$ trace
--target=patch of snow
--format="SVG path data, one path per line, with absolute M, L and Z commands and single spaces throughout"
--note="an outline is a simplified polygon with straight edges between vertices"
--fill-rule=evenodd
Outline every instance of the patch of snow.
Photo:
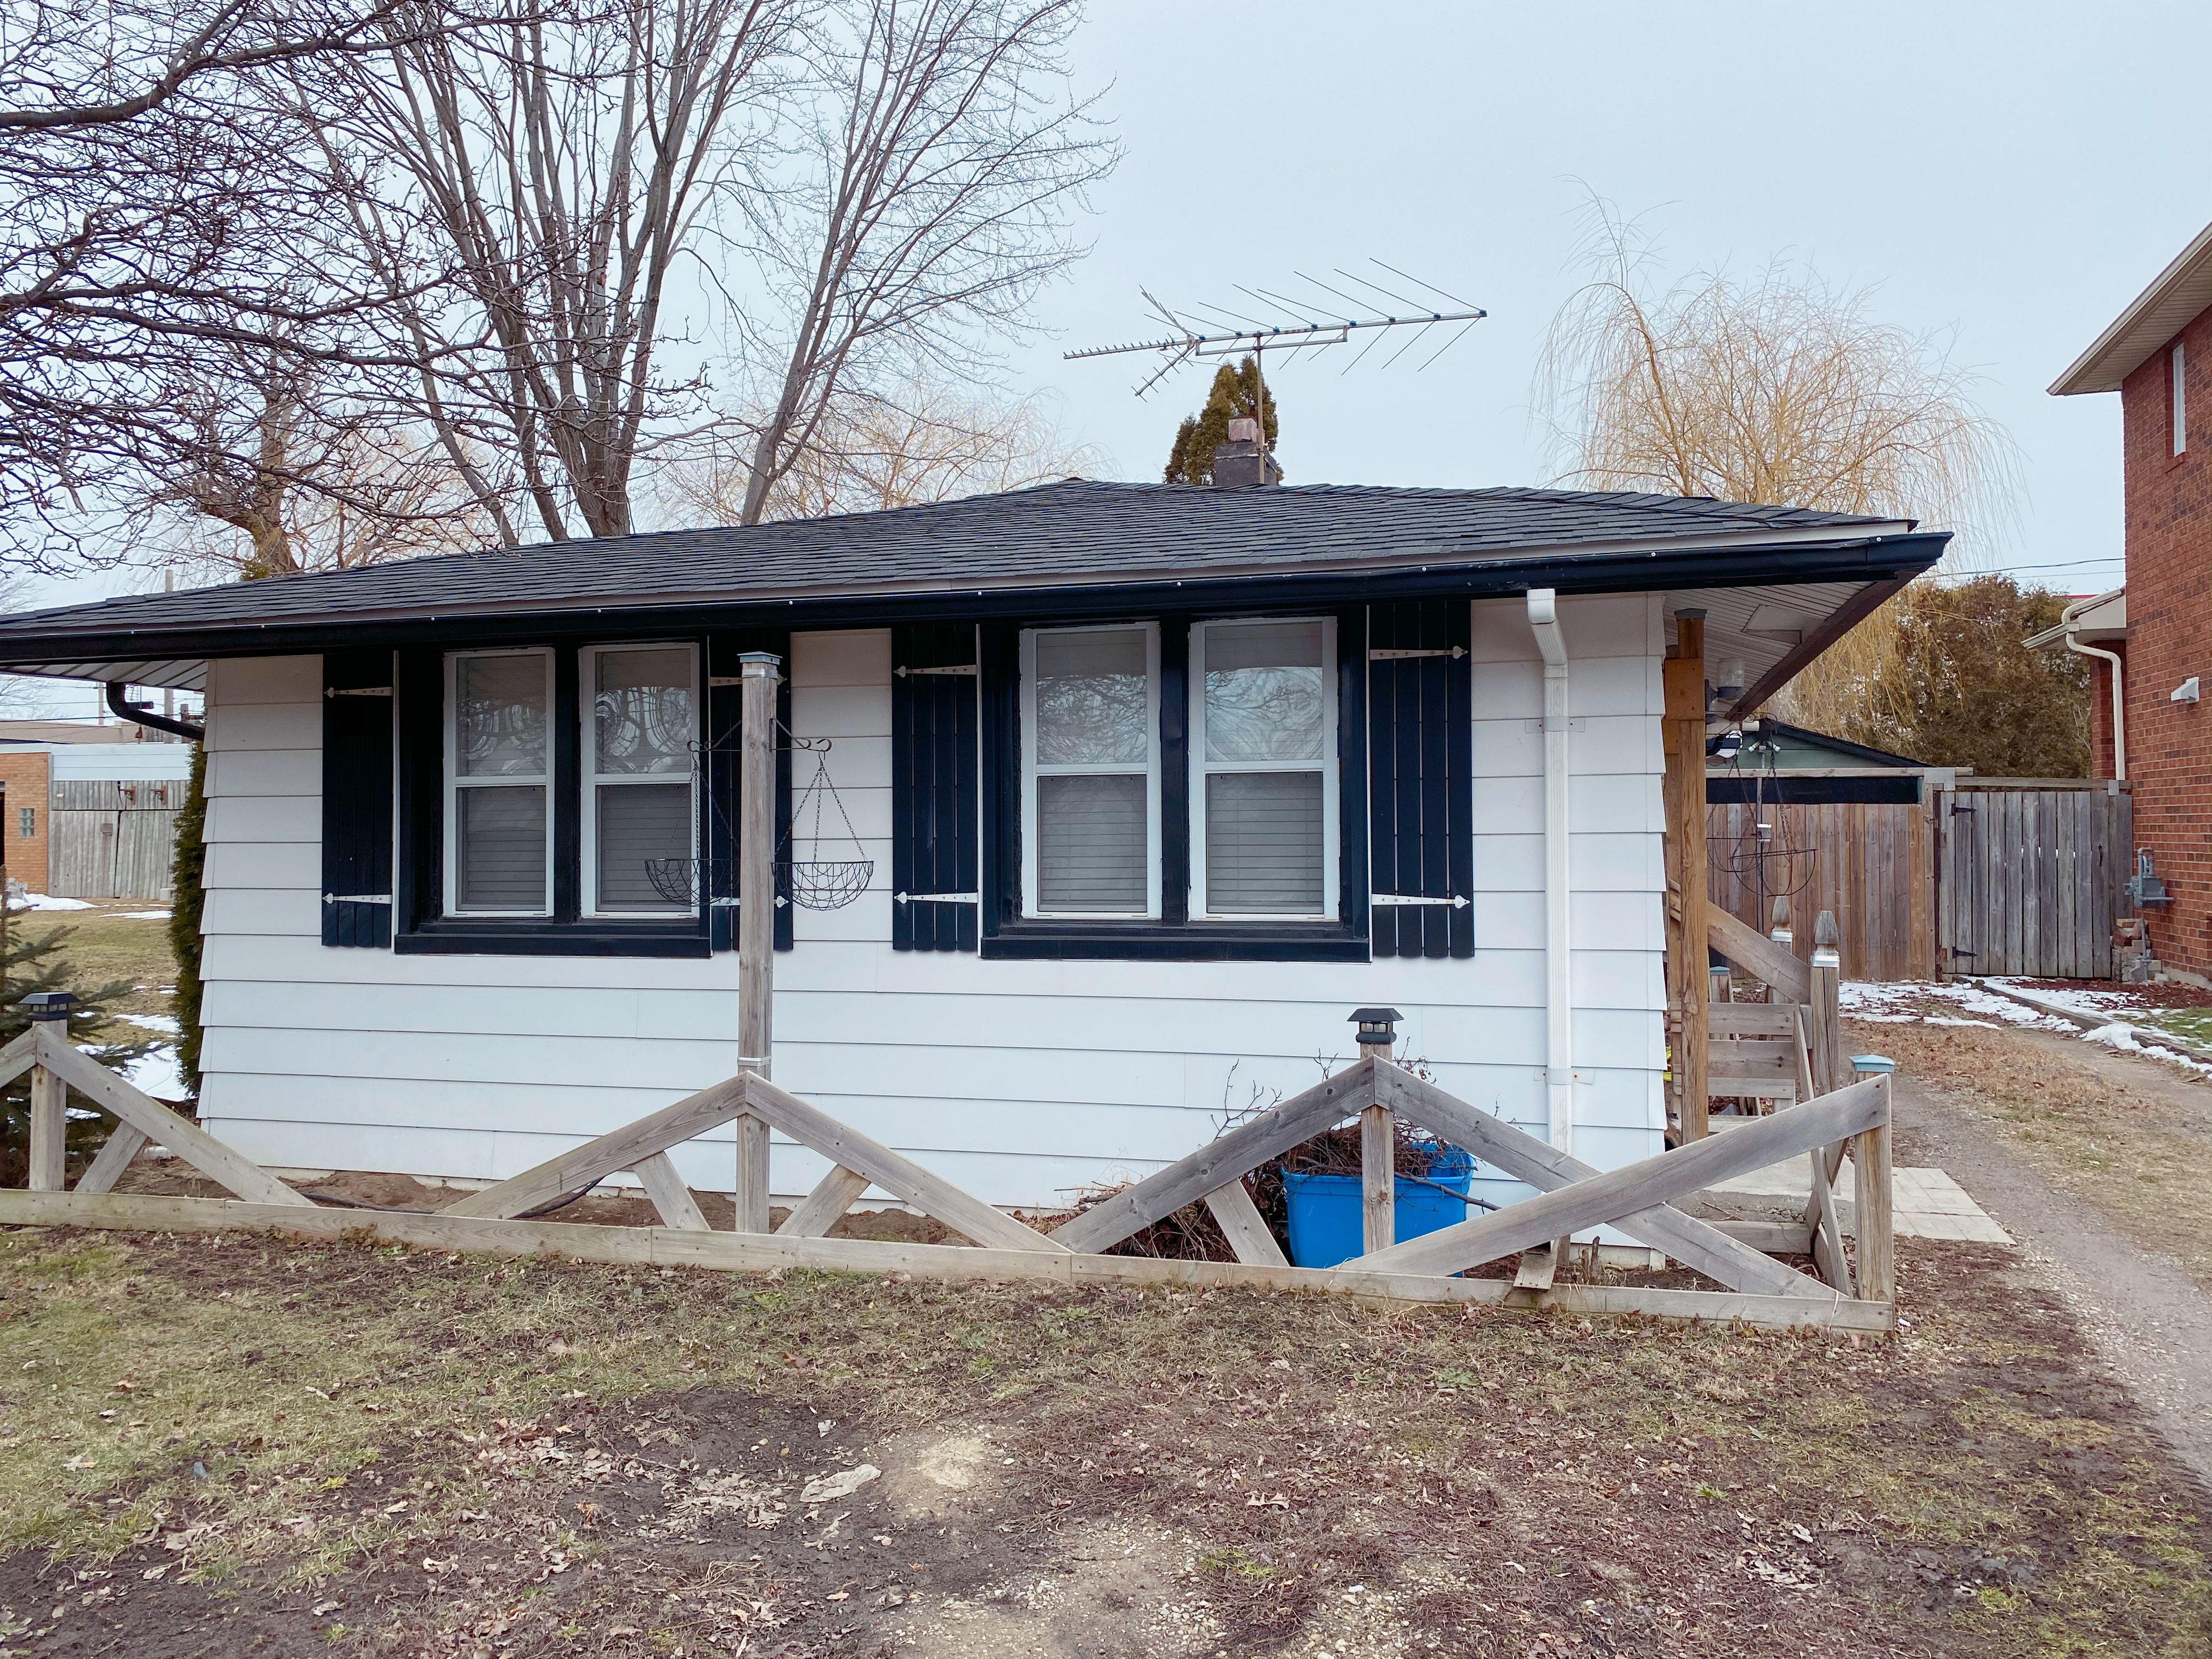
M 118 1017 L 122 1019 L 146 1029 L 172 1035 L 180 1035 L 182 1026 L 172 1016 L 123 1014 Z
M 15 896 L 15 902 L 22 907 L 34 911 L 65 911 L 94 909 L 95 906 L 86 901 L 72 898 L 51 896 L 45 894 L 25 892 Z
M 139 911 L 116 913 L 119 919 L 165 920 L 171 918 L 172 912 L 167 908 Z
M 178 1062 L 177 1049 L 171 1045 L 153 1048 L 122 1069 L 122 1076 L 139 1091 L 157 1099 L 177 1100 L 185 1097 L 185 1087 Z

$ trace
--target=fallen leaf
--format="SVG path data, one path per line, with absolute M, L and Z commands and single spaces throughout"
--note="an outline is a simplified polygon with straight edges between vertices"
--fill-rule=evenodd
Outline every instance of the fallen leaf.
M 318 1603 L 311 1608 L 311 1616 L 322 1617 L 342 1608 L 344 1604 L 339 1601 L 332 1600 Z
M 881 1471 L 873 1465 L 863 1464 L 851 1469 L 817 1478 L 807 1483 L 800 1493 L 800 1502 L 807 1504 L 819 1504 L 846 1497 L 880 1475 Z

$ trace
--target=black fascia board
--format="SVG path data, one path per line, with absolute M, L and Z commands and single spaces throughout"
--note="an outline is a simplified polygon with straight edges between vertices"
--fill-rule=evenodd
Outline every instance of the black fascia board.
M 756 600 L 462 611 L 383 619 L 335 616 L 310 622 L 10 636 L 0 628 L 0 670 L 59 660 L 178 660 L 318 653 L 341 641 L 349 647 L 422 645 L 448 641 L 605 640 L 744 626 L 828 629 L 942 619 L 1129 617 L 1169 609 L 1229 612 L 1325 606 L 1353 601 L 1464 594 L 1470 599 L 1512 595 L 1538 587 L 1582 594 L 1689 588 L 1905 580 L 1939 562 L 1950 533 L 1919 532 L 1887 536 L 1729 548 L 1547 555 L 1365 570 L 1296 571 L 1226 578 L 918 590 Z

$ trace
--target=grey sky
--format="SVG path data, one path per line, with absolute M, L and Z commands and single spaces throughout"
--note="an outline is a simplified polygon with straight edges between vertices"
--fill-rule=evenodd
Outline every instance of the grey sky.
M 1143 359 L 1062 364 L 1060 349 L 1145 337 L 1139 283 L 1168 301 L 1237 301 L 1232 287 L 1377 256 L 1475 301 L 1492 315 L 1431 369 L 1339 372 L 1324 353 L 1276 377 L 1291 481 L 1449 485 L 1546 482 L 1542 443 L 1527 419 L 1531 373 L 1544 327 L 1570 290 L 1583 181 L 1631 213 L 1649 209 L 1673 268 L 1724 262 L 1750 271 L 1778 252 L 1808 258 L 1832 282 L 1880 284 L 1875 314 L 1911 329 L 1957 329 L 1957 357 L 1984 374 L 1979 397 L 2021 446 L 2026 498 L 2003 562 L 2063 589 L 2118 580 L 2120 528 L 2118 398 L 2051 398 L 2044 388 L 2209 218 L 2202 65 L 2212 58 L 2212 6 L 1856 5 L 1513 6 L 1422 3 L 1217 5 L 1100 0 L 1079 43 L 1083 75 L 1105 83 L 1128 158 L 1098 195 L 1095 252 L 1044 303 L 1057 338 L 1018 356 L 1020 384 L 1059 391 L 1069 433 L 1103 445 L 1122 477 L 1157 477 L 1178 418 L 1202 400 L 1206 373 L 1190 369 L 1142 404 L 1129 394 Z M 2028 570 L 2088 556 L 2102 564 Z
M 1673 269 L 1723 262 L 1749 271 L 1778 253 L 1808 259 L 1834 283 L 1879 284 L 1875 313 L 1911 329 L 1956 329 L 1957 356 L 1982 372 L 1981 399 L 2021 446 L 2024 496 L 2004 562 L 2027 576 L 2081 592 L 2118 580 L 2120 530 L 2118 398 L 2051 398 L 2044 388 L 2212 216 L 2204 164 L 2203 65 L 2212 59 L 2212 5 L 1863 4 L 1851 8 L 1763 4 L 1517 6 L 1276 0 L 1267 5 L 1097 0 L 1077 46 L 1082 82 L 1101 87 L 1128 155 L 1096 198 L 1095 252 L 1044 296 L 1039 317 L 1051 333 L 1012 357 L 1016 386 L 1056 394 L 1067 435 L 1098 445 L 1112 477 L 1157 477 L 1178 419 L 1203 399 L 1206 373 L 1188 369 L 1144 404 L 1130 396 L 1145 360 L 1062 363 L 1060 350 L 1144 337 L 1140 283 L 1170 302 L 1236 302 L 1233 283 L 1277 286 L 1291 274 L 1381 258 L 1473 300 L 1492 315 L 1426 373 L 1377 368 L 1382 352 L 1346 376 L 1345 348 L 1291 365 L 1273 379 L 1285 414 L 1282 459 L 1292 481 L 1465 485 L 1547 482 L 1541 441 L 1527 416 L 1532 368 L 1545 326 L 1577 279 L 1570 264 L 1587 185 L 1655 225 Z M 143 572 L 37 584 L 36 603 L 64 603 L 147 586 Z

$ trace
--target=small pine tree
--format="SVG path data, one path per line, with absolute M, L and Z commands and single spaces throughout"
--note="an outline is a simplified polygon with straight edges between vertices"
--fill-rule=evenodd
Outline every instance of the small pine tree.
M 1258 364 L 1249 356 L 1233 368 L 1225 363 L 1218 367 L 1204 407 L 1197 416 L 1184 418 L 1178 428 L 1164 477 L 1166 483 L 1212 484 L 1215 449 L 1227 441 L 1230 420 L 1254 416 L 1255 397 L 1263 398 L 1261 413 L 1266 450 L 1273 455 L 1279 435 L 1274 394 L 1262 386 Z
M 69 1038 L 100 1063 L 119 1070 L 161 1043 L 161 1036 L 121 1025 L 106 1006 L 133 992 L 127 980 L 92 984 L 82 983 L 62 948 L 77 930 L 66 925 L 32 930 L 21 921 L 33 913 L 11 891 L 5 899 L 4 945 L 0 945 L 0 1042 L 13 1041 L 30 1024 L 19 1006 L 27 996 L 42 992 L 73 992 L 81 1000 L 67 1023 Z M 0 1184 L 21 1184 L 28 1170 L 29 1082 L 27 1074 L 0 1091 Z M 71 1164 L 82 1163 L 112 1132 L 116 1120 L 71 1093 L 66 1135 Z
M 167 933 L 177 970 L 173 1006 L 181 1033 L 178 1046 L 178 1065 L 186 1094 L 196 1102 L 198 1095 L 201 1047 L 203 878 L 205 859 L 205 751 L 204 744 L 194 744 L 187 789 L 176 823 L 173 870 L 173 897 Z

